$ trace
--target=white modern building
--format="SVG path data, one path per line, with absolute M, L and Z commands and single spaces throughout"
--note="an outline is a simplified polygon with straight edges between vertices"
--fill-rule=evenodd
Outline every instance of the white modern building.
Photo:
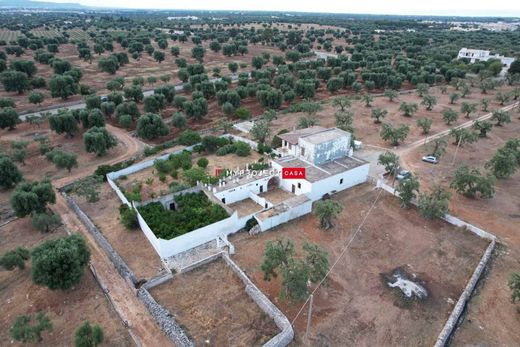
M 501 61 L 504 67 L 509 68 L 511 64 L 516 58 L 501 56 L 497 54 L 492 55 L 489 50 L 471 49 L 466 48 L 462 48 L 458 54 L 458 59 L 463 59 L 461 58 L 469 59 L 471 63 L 475 63 L 477 61 L 486 61 L 490 59 L 497 59 Z

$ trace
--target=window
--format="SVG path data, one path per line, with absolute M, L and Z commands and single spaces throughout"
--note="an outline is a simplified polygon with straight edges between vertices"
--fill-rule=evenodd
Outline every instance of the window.
M 221 199 L 222 203 L 226 204 L 224 203 L 226 203 L 226 199 L 224 198 Z
M 305 148 L 302 147 L 301 150 L 301 156 L 304 156 L 305 154 Z
M 301 188 L 301 183 L 298 183 L 297 185 L 300 190 Z
M 343 178 L 340 179 L 340 184 L 343 184 Z
M 289 144 L 289 149 L 292 149 L 292 144 Z

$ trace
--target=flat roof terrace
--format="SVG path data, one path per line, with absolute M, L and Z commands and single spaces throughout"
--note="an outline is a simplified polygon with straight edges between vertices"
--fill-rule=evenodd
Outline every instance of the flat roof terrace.
M 238 215 L 240 218 L 260 211 L 264 208 L 263 207 L 251 199 L 249 198 L 227 205 L 231 210 L 237 211 Z
M 294 197 L 295 196 L 294 194 L 284 190 L 280 188 L 274 188 L 260 194 L 258 195 L 263 198 L 275 205 L 279 204 L 285 201 Z
M 306 180 L 312 183 L 323 179 L 355 168 L 368 163 L 361 159 L 353 157 L 345 157 L 333 160 L 319 165 L 315 165 L 309 162 L 293 157 L 292 158 L 286 157 L 274 161 L 283 167 L 300 168 L 305 168 L 306 174 Z

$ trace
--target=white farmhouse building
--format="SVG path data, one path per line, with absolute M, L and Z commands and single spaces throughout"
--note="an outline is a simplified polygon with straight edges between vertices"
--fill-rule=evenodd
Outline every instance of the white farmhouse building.
M 152 200 L 140 202 L 129 202 L 124 196 L 114 182 L 119 177 L 153 165 L 153 161 L 137 164 L 133 166 L 107 175 L 107 180 L 123 202 L 130 206 L 135 207 L 153 202 L 160 202 L 166 209 L 177 210 L 176 196 L 188 192 L 204 192 L 212 202 L 221 206 L 228 212 L 229 217 L 217 222 L 168 240 L 157 238 L 137 210 L 138 221 L 142 231 L 162 258 L 166 259 L 219 238 L 224 240 L 229 235 L 241 230 L 253 218 L 257 223 L 256 231 L 262 232 L 311 212 L 313 202 L 321 199 L 326 196 L 368 181 L 369 163 L 354 157 L 351 145 L 351 134 L 337 128 L 324 128 L 316 126 L 279 135 L 283 142 L 282 148 L 278 149 L 279 157 L 271 160 L 267 169 L 258 172 L 246 169 L 239 173 L 224 178 L 214 185 L 199 183 L 194 187 L 184 191 L 168 194 Z M 286 177 L 287 170 L 305 173 L 296 177 Z
M 464 58 L 469 59 L 471 63 L 475 63 L 477 61 L 486 61 L 490 59 L 497 59 L 501 61 L 504 67 L 509 68 L 511 64 L 516 58 L 501 56 L 497 54 L 491 55 L 490 51 L 485 50 L 462 48 L 458 54 L 458 59 Z

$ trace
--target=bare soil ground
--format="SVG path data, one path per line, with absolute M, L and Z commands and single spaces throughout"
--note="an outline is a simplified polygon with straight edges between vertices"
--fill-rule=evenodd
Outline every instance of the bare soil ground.
M 263 344 L 279 332 L 275 324 L 248 296 L 242 283 L 239 279 L 223 260 L 219 259 L 197 269 L 177 275 L 171 280 L 151 289 L 151 293 L 158 302 L 174 314 L 179 324 L 185 327 L 187 333 L 196 345 L 217 346 L 259 346 Z
M 0 300 L 3 304 L 0 316 L 0 345 L 20 345 L 11 341 L 9 330 L 18 315 L 30 315 L 34 316 L 39 312 L 45 312 L 52 322 L 54 331 L 42 334 L 43 340 L 40 345 L 51 346 L 72 346 L 74 342 L 74 331 L 83 321 L 87 320 L 102 327 L 105 335 L 104 346 L 133 346 L 134 344 L 130 336 L 98 285 L 91 272 L 87 268 L 79 285 L 69 290 L 63 291 L 58 290 L 54 291 L 34 284 L 31 279 L 30 261 L 27 261 L 25 270 L 0 271 Z M 27 248 L 35 246 L 41 242 L 66 235 L 65 231 L 61 228 L 52 233 L 44 234 L 32 229 L 28 218 L 24 218 L 12 222 L 0 228 L 0 253 L 22 246 Z
M 109 164 L 130 158 L 143 148 L 143 144 L 132 138 L 123 130 L 114 127 L 108 126 L 109 131 L 118 139 L 118 145 L 110 150 L 105 157 L 99 157 L 94 154 L 85 152 L 81 134 L 69 139 L 50 131 L 47 123 L 38 128 L 26 123 L 18 124 L 17 129 L 10 131 L 0 129 L 0 151 L 11 153 L 11 142 L 23 140 L 30 142 L 27 149 L 28 155 L 24 164 L 16 163 L 25 180 L 41 180 L 46 178 L 52 180 L 54 187 L 59 187 L 92 173 L 98 165 Z M 51 147 L 62 150 L 77 153 L 78 167 L 72 169 L 70 173 L 65 169 L 57 169 L 54 164 L 46 159 L 44 155 L 40 155 L 37 142 L 32 139 L 38 135 L 48 136 Z M 13 189 L 0 189 L 0 215 L 8 215 L 10 210 L 9 199 Z
M 354 115 L 354 126 L 356 138 L 366 144 L 387 148 L 392 148 L 391 144 L 382 140 L 380 136 L 381 124 L 375 124 L 371 114 L 373 108 L 380 108 L 388 111 L 388 115 L 381 121 L 395 125 L 405 124 L 410 127 L 410 132 L 403 145 L 411 143 L 424 137 L 422 130 L 416 125 L 417 120 L 423 118 L 429 118 L 433 120 L 431 135 L 468 121 L 464 114 L 460 114 L 461 102 L 478 103 L 483 99 L 490 99 L 489 112 L 502 107 L 494 98 L 497 91 L 508 91 L 511 87 L 505 86 L 499 89 L 483 94 L 476 88 L 472 88 L 472 93 L 465 98 L 461 98 L 454 104 L 450 104 L 449 97 L 451 93 L 456 92 L 454 88 L 448 86 L 448 92 L 443 95 L 437 87 L 430 88 L 430 94 L 437 97 L 437 104 L 432 111 L 427 111 L 421 103 L 422 99 L 417 93 L 403 94 L 392 102 L 385 97 L 375 97 L 371 107 L 366 107 L 363 100 L 353 100 L 350 110 Z M 330 94 L 323 96 L 324 103 L 321 110 L 317 112 L 316 117 L 322 127 L 335 127 L 335 115 L 338 110 L 332 106 L 332 98 Z M 275 136 L 281 129 L 293 130 L 296 126 L 300 117 L 306 114 L 300 113 L 278 114 L 278 119 L 272 122 L 271 134 Z M 400 102 L 417 103 L 419 107 L 418 111 L 411 117 L 403 116 L 399 110 Z M 451 108 L 459 113 L 459 119 L 449 126 L 443 121 L 442 113 L 445 108 Z M 472 115 L 472 119 L 488 113 L 481 111 L 479 106 L 479 111 Z
M 519 271 L 520 265 L 520 233 L 520 172 L 516 172 L 513 176 L 507 179 L 497 179 L 495 197 L 491 199 L 470 199 L 454 191 L 450 206 L 453 214 L 496 235 L 502 244 L 497 251 L 487 275 L 469 304 L 465 320 L 455 335 L 453 346 L 479 345 L 501 345 L 508 346 L 517 345 L 520 340 L 520 334 L 517 328 L 520 318 L 514 306 L 510 301 L 511 292 L 507 286 L 510 274 Z M 429 150 L 423 146 L 416 148 L 402 157 L 406 167 L 416 172 L 423 186 L 438 184 L 448 187 L 458 166 L 464 164 L 484 172 L 484 165 L 509 138 L 517 138 L 520 130 L 520 123 L 517 114 L 512 114 L 512 123 L 502 127 L 493 127 L 486 138 L 482 138 L 477 142 L 460 148 L 454 161 L 456 146 L 450 143 L 446 153 L 438 165 L 430 165 L 419 160 Z
M 440 220 L 425 221 L 414 208 L 407 210 L 399 208 L 399 200 L 383 192 L 373 210 L 354 240 L 333 271 L 327 285 L 320 288 L 315 292 L 311 332 L 311 345 L 344 345 L 347 340 L 350 345 L 365 346 L 387 346 L 391 345 L 408 346 L 432 346 L 435 340 L 484 251 L 487 242 L 464 230 L 456 228 Z M 252 237 L 246 234 L 239 234 L 230 240 L 236 247 L 237 254 L 233 257 L 265 294 L 288 316 L 289 320 L 293 320 L 302 304 L 280 299 L 281 282 L 279 278 L 270 282 L 266 282 L 260 269 L 265 243 L 269 240 L 284 238 L 292 239 L 298 251 L 304 242 L 317 243 L 328 251 L 331 265 L 338 259 L 344 246 L 353 235 L 378 195 L 371 185 L 365 184 L 337 194 L 332 198 L 342 204 L 344 208 L 333 230 L 326 232 L 319 229 L 317 219 L 311 214 L 269 232 Z M 403 265 L 408 265 L 420 280 L 424 281 L 429 294 L 427 301 L 407 303 L 381 279 L 381 275 Z M 299 346 L 307 323 L 306 307 L 295 322 L 297 338 L 295 344 Z
M 108 184 L 104 182 L 100 189 L 100 200 L 95 203 L 87 203 L 83 197 L 75 197 L 82 210 L 87 214 L 101 231 L 110 243 L 132 270 L 138 279 L 142 278 L 149 279 L 157 275 L 163 268 L 162 264 L 158 255 L 146 237 L 140 229 L 133 230 L 129 231 L 122 225 L 119 219 L 119 207 L 121 203 L 116 194 Z

